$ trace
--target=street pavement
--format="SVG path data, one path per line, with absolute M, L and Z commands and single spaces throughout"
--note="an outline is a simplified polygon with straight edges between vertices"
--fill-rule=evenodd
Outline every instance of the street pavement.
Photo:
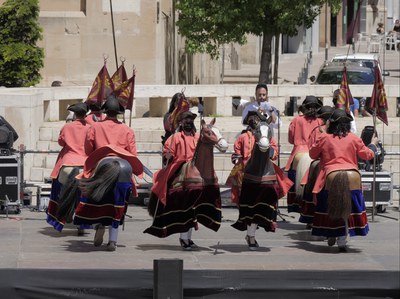
M 45 222 L 46 213 L 33 211 L 23 207 L 21 214 L 0 215 L 0 268 L 47 268 L 68 269 L 103 268 L 120 269 L 152 269 L 154 259 L 165 258 L 178 258 L 183 260 L 185 269 L 199 270 L 204 269 L 267 270 L 357 270 L 399 271 L 399 209 L 392 207 L 388 208 L 386 213 L 374 215 L 374 222 L 370 222 L 370 233 L 365 237 L 353 237 L 349 239 L 349 253 L 338 253 L 338 247 L 328 247 L 326 241 L 318 240 L 312 236 L 305 226 L 297 221 L 298 213 L 283 216 L 286 222 L 278 217 L 278 229 L 274 234 L 260 229 L 255 233 L 260 247 L 256 252 L 249 251 L 244 238 L 246 233 L 237 231 L 231 227 L 238 217 L 238 211 L 234 208 L 222 208 L 223 219 L 219 232 L 214 232 L 202 227 L 193 233 L 193 240 L 199 245 L 199 250 L 184 253 L 180 247 L 177 234 L 162 240 L 142 232 L 151 225 L 152 220 L 143 206 L 130 205 L 124 230 L 120 230 L 116 252 L 107 252 L 105 244 L 100 247 L 94 247 L 93 243 L 94 231 L 88 230 L 84 236 L 77 236 L 77 230 L 71 226 L 59 233 Z M 287 209 L 283 207 L 279 209 L 284 215 Z M 104 243 L 108 239 L 106 233 Z
M 93 247 L 94 230 L 87 230 L 84 236 L 78 236 L 76 227 L 68 225 L 60 234 L 47 224 L 45 213 L 23 208 L 21 214 L 0 214 L 0 288 L 1 298 L 204 298 L 372 298 L 399 298 L 400 290 L 399 261 L 399 208 L 389 207 L 386 213 L 374 215 L 374 222 L 369 215 L 370 232 L 366 237 L 350 237 L 348 253 L 339 253 L 337 246 L 329 247 L 326 241 L 312 237 L 309 230 L 297 220 L 298 214 L 285 215 L 286 207 L 279 207 L 283 218 L 278 217 L 278 230 L 273 233 L 259 229 L 256 234 L 259 250 L 250 252 L 244 239 L 246 232 L 239 232 L 231 227 L 239 215 L 236 208 L 222 208 L 223 220 L 218 233 L 200 226 L 198 231 L 193 232 L 192 238 L 199 248 L 192 251 L 182 251 L 178 241 L 178 234 L 161 239 L 143 233 L 144 229 L 150 226 L 152 222 L 145 207 L 130 205 L 124 229 L 120 229 L 116 252 L 107 252 L 105 243 L 109 240 L 106 232 L 103 246 Z M 173 267 L 155 268 L 155 263 L 172 263 Z M 171 286 L 176 286 L 179 291 L 174 293 Z M 180 289 L 183 296 L 177 296 Z M 161 272 L 158 280 L 154 278 Z
M 202 227 L 193 233 L 193 240 L 199 245 L 199 250 L 184 253 L 180 247 L 177 234 L 161 239 L 143 233 L 144 229 L 150 226 L 152 221 L 144 207 L 130 205 L 124 230 L 120 230 L 116 252 L 107 252 L 105 244 L 100 247 L 93 247 L 94 231 L 88 230 L 84 236 L 77 236 L 77 229 L 68 226 L 60 234 L 45 222 L 46 214 L 43 212 L 31 211 L 25 207 L 19 215 L 0 215 L 0 268 L 47 268 L 68 269 L 103 268 L 120 269 L 152 269 L 154 259 L 165 258 L 176 258 L 183 259 L 185 269 L 199 270 L 204 269 L 267 270 L 357 270 L 399 271 L 399 208 L 388 208 L 386 213 L 374 215 L 374 222 L 370 222 L 370 233 L 365 237 L 353 237 L 349 239 L 349 253 L 338 253 L 338 247 L 328 247 L 325 241 L 315 239 L 305 227 L 297 221 L 298 214 L 292 213 L 288 216 L 283 216 L 286 222 L 278 217 L 278 230 L 274 233 L 268 233 L 259 228 L 256 234 L 260 249 L 255 252 L 249 251 L 244 238 L 246 233 L 237 231 L 231 227 L 238 217 L 238 211 L 234 208 L 222 208 L 223 219 L 219 232 L 214 232 Z M 279 208 L 283 215 L 286 211 L 286 207 Z M 108 242 L 106 233 L 104 242 Z

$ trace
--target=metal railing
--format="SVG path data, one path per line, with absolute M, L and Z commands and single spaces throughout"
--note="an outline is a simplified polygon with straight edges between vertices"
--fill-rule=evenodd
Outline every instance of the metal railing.
M 15 151 L 12 152 L 14 153 L 18 153 L 20 157 L 21 169 L 21 186 L 24 186 L 25 182 L 23 172 L 24 174 L 24 158 L 25 154 L 57 154 L 61 151 L 57 150 L 27 150 L 22 148 L 22 149 Z M 163 151 L 161 151 L 160 151 L 139 150 L 138 152 L 137 150 L 138 157 L 140 154 L 149 155 L 157 155 L 161 156 L 162 152 Z M 231 156 L 234 152 L 232 151 L 227 151 L 223 153 L 219 152 L 220 151 L 215 151 L 214 154 L 217 155 Z M 400 151 L 393 152 L 387 151 L 386 150 L 385 155 L 386 156 L 400 156 Z M 289 156 L 291 152 L 289 151 L 280 151 L 278 156 Z
M 25 189 L 29 187 L 37 187 L 36 202 L 36 209 L 40 212 L 41 196 L 41 190 L 44 186 L 48 186 L 45 181 L 34 184 L 29 184 L 25 181 L 24 176 L 24 160 L 26 154 L 57 154 L 61 151 L 57 150 L 28 150 L 21 146 L 19 150 L 11 150 L 11 154 L 19 156 L 21 170 L 20 173 L 19 183 L 20 182 L 20 197 L 20 203 L 22 199 L 22 194 L 24 194 Z M 161 156 L 162 151 L 138 150 L 138 156 L 143 155 L 157 155 Z M 218 150 L 213 153 L 218 156 L 229 156 L 235 152 L 232 151 L 228 151 L 224 153 L 219 152 Z M 384 156 L 400 156 L 400 151 L 393 151 L 391 152 L 386 152 Z M 278 156 L 289 156 L 291 152 L 287 151 L 281 151 Z M 400 185 L 396 184 L 393 184 L 393 189 L 400 190 Z M 280 168 L 280 160 L 278 160 L 278 165 Z M 45 191 L 47 191 L 48 187 Z

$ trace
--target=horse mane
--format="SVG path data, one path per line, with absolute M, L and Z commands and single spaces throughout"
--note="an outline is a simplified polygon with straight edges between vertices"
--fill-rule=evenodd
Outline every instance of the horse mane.
M 68 173 L 67 181 L 61 188 L 59 196 L 60 204 L 57 213 L 57 218 L 60 219 L 66 218 L 67 222 L 71 222 L 76 205 L 79 203 L 79 188 L 78 190 L 79 183 L 75 178 L 79 173 L 79 168 L 75 166 L 69 174 Z
M 330 189 L 328 193 L 328 216 L 332 219 L 343 219 L 346 221 L 349 216 L 351 212 L 352 206 L 349 184 L 349 179 L 346 171 L 338 171 L 332 182 Z
M 110 162 L 100 166 L 96 171 L 92 177 L 85 179 L 81 179 L 79 183 L 79 187 L 84 195 L 85 196 L 96 202 L 100 202 L 105 194 L 107 194 L 114 186 L 118 179 L 120 172 L 121 168 L 118 161 L 110 161 Z
M 202 143 L 201 138 L 202 137 L 200 137 L 196 145 L 195 151 L 194 152 L 193 157 L 191 161 L 191 163 L 195 164 L 195 163 L 197 159 L 199 148 L 200 143 Z

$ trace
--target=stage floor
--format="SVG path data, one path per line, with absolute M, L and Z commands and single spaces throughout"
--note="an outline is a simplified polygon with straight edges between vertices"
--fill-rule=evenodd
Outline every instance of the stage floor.
M 235 208 L 222 208 L 223 220 L 220 231 L 214 232 L 202 227 L 193 233 L 192 239 L 199 245 L 199 249 L 191 252 L 181 251 L 177 234 L 161 240 L 143 233 L 144 229 L 151 225 L 151 220 L 144 207 L 130 205 L 124 231 L 120 230 L 116 252 L 107 252 L 104 244 L 100 247 L 93 247 L 94 232 L 90 230 L 83 236 L 77 236 L 77 229 L 68 225 L 61 234 L 45 223 L 46 214 L 23 208 L 21 214 L 0 215 L 0 291 L 12 296 L 3 298 L 62 298 L 70 296 L 76 298 L 151 298 L 153 282 L 153 260 L 158 259 L 183 259 L 183 285 L 185 297 L 196 298 L 237 298 L 253 292 L 254 298 L 259 298 L 257 294 L 269 292 L 273 298 L 291 298 L 289 292 L 310 292 L 316 296 L 331 288 L 333 298 L 362 298 L 365 292 L 375 298 L 399 298 L 399 208 L 388 207 L 386 213 L 375 215 L 373 223 L 369 215 L 370 233 L 365 237 L 351 237 L 348 253 L 339 253 L 337 247 L 328 247 L 326 242 L 312 237 L 304 224 L 297 222 L 298 214 L 284 215 L 286 222 L 279 218 L 277 232 L 268 233 L 261 229 L 257 230 L 256 237 L 260 247 L 256 252 L 249 251 L 244 239 L 245 233 L 231 228 L 239 213 Z M 34 297 L 27 296 L 28 292 L 38 292 Z M 119 288 L 129 290 L 113 292 Z M 286 296 L 276 296 L 285 291 Z M 279 208 L 283 214 L 287 208 Z M 351 293 L 362 297 L 350 297 Z M 109 241 L 107 232 L 104 241 Z

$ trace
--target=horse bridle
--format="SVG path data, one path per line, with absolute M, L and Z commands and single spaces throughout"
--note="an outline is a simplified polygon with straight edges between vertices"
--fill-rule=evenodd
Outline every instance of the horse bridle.
M 270 142 L 270 138 L 271 140 L 272 136 L 270 136 L 270 130 L 269 126 L 267 122 L 258 121 L 257 126 L 255 129 L 252 129 L 252 132 L 256 138 L 256 143 L 259 147 L 260 146 L 262 145 L 260 143 L 263 138 L 266 138 L 268 141 L 268 145 Z M 268 129 L 268 133 L 267 136 L 262 136 L 261 129 L 261 127 L 264 122 L 266 127 L 267 125 Z M 258 137 L 259 136 L 261 137 Z
M 194 151 L 193 160 L 192 158 L 193 163 L 195 162 L 197 158 L 198 150 L 200 142 L 204 136 L 203 129 L 203 125 L 201 125 L 200 130 L 200 134 L 199 141 L 196 146 L 195 153 Z M 205 124 L 206 127 L 215 134 L 215 132 L 213 130 L 214 126 L 210 124 Z M 217 141 L 216 144 L 220 144 L 218 143 L 223 139 L 222 135 Z

